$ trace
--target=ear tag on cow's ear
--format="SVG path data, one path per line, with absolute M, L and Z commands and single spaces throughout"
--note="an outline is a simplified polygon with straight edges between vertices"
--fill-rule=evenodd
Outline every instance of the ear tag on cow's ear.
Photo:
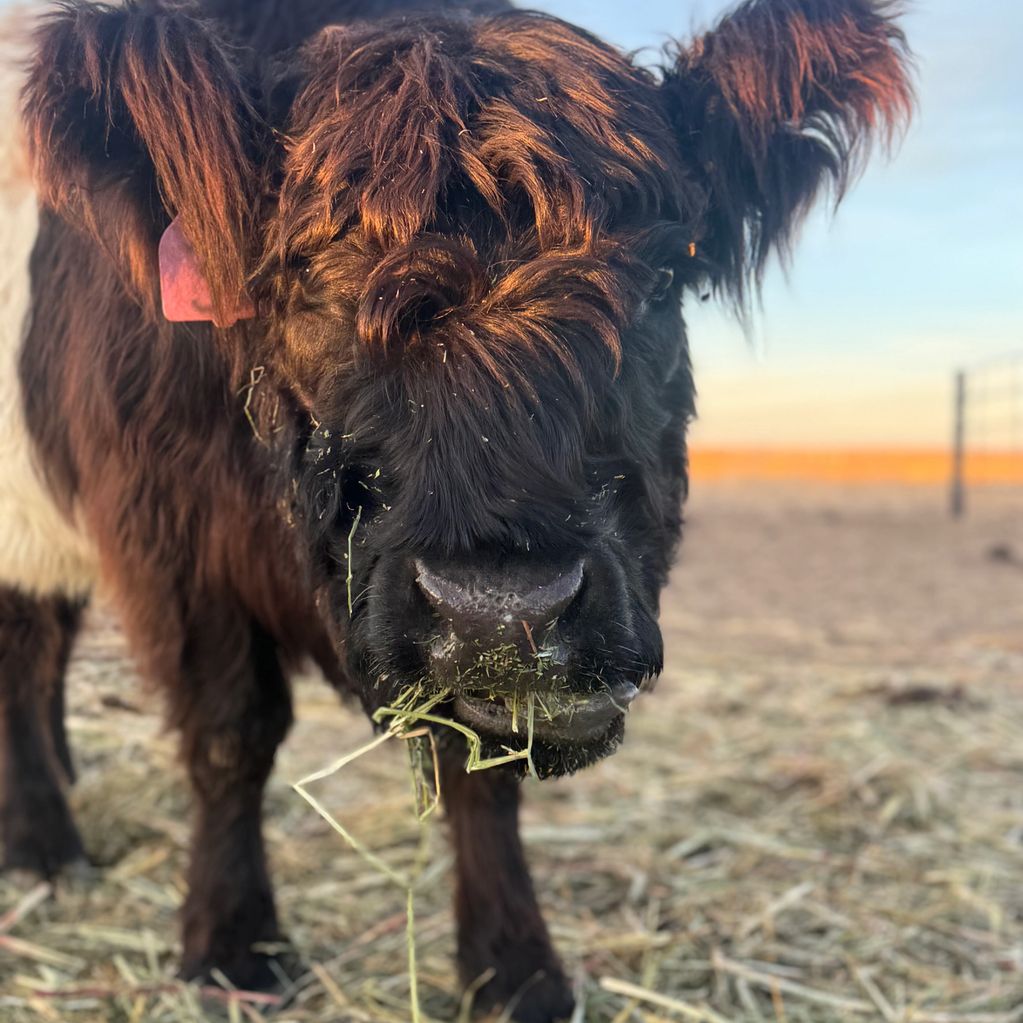
M 201 269 L 194 249 L 184 234 L 179 217 L 174 219 L 161 238 L 159 245 L 159 263 L 163 317 L 172 322 L 212 322 L 219 327 L 230 327 L 240 320 L 255 317 L 254 305 L 247 295 L 240 295 L 237 302 L 224 318 L 215 316 L 209 286 Z

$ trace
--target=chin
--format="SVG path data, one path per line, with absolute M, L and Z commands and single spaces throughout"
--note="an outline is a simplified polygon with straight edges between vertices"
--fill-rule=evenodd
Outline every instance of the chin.
M 620 715 L 607 725 L 601 734 L 584 742 L 565 741 L 561 742 L 552 739 L 534 738 L 532 750 L 532 762 L 538 779 L 567 776 L 590 766 L 614 753 L 624 738 L 625 724 L 624 715 Z M 483 745 L 483 756 L 498 756 L 506 750 L 499 739 L 481 734 Z M 513 766 L 523 775 L 527 773 L 526 760 L 516 762 Z
M 627 709 L 639 691 L 634 684 L 622 682 L 596 693 L 576 694 L 569 702 L 562 698 L 559 706 L 535 693 L 531 759 L 538 779 L 570 775 L 614 753 L 623 739 Z M 472 730 L 480 737 L 482 758 L 499 757 L 509 752 L 524 749 L 528 741 L 528 728 L 521 709 L 516 719 L 505 703 L 505 698 L 499 695 L 483 696 L 464 691 L 454 697 L 448 709 L 451 717 Z M 509 765 L 523 775 L 528 771 L 527 761 L 522 760 Z

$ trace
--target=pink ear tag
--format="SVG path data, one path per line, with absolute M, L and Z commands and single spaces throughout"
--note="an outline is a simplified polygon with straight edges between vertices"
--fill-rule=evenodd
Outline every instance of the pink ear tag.
M 163 315 L 169 322 L 212 322 L 219 327 L 230 327 L 240 320 L 255 317 L 255 308 L 247 295 L 241 294 L 224 319 L 215 317 L 209 286 L 202 272 L 194 249 L 184 234 L 179 217 L 174 219 L 161 238 L 158 251 Z

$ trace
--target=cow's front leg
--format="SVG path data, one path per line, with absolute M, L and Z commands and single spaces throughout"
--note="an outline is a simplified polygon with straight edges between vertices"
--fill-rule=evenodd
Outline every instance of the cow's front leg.
M 552 945 L 535 895 L 519 833 L 518 820 L 520 786 L 517 777 L 501 769 L 466 774 L 464 746 L 444 752 L 442 760 L 442 793 L 451 829 L 456 859 L 456 904 L 458 960 L 462 981 L 468 986 L 479 986 L 475 1005 L 481 1009 L 508 1007 L 512 1019 L 522 1023 L 551 1023 L 569 1018 L 573 1010 L 572 994 Z
M 218 969 L 238 988 L 263 991 L 279 985 L 271 945 L 280 939 L 261 828 L 262 796 L 279 745 L 292 722 L 290 695 L 273 642 L 257 627 L 211 613 L 206 627 L 191 634 L 185 646 L 186 671 L 179 684 L 170 690 L 173 716 L 183 735 L 182 751 L 197 801 L 186 900 L 183 911 L 183 976 L 204 980 Z
M 3 841 L 2 865 L 53 879 L 62 869 L 84 858 L 84 851 L 65 798 L 64 788 L 73 778 L 63 719 L 63 678 L 79 617 L 79 607 L 61 598 L 36 598 L 7 587 L 0 587 L 0 831 Z

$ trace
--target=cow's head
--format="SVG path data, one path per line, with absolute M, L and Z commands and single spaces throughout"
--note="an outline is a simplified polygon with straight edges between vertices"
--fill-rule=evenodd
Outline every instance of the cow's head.
M 868 0 L 750 0 L 654 75 L 579 29 L 538 14 L 430 18 L 323 29 L 302 48 L 264 61 L 227 46 L 217 25 L 150 5 L 113 10 L 74 2 L 45 26 L 25 105 L 39 178 L 51 202 L 86 223 L 121 262 L 139 299 L 155 318 L 156 242 L 174 216 L 209 290 L 210 317 L 230 324 L 245 294 L 256 320 L 214 335 L 245 368 L 260 365 L 284 395 L 298 441 L 286 456 L 322 608 L 369 704 L 386 703 L 411 684 L 454 692 L 446 711 L 506 747 L 533 697 L 536 765 L 545 772 L 570 770 L 613 748 L 622 734 L 622 712 L 663 661 L 656 609 L 679 533 L 686 476 L 684 433 L 694 399 L 682 312 L 686 296 L 711 287 L 742 301 L 772 249 L 785 246 L 801 216 L 826 184 L 841 190 L 871 140 L 898 125 L 910 106 L 903 40 L 885 4 Z

